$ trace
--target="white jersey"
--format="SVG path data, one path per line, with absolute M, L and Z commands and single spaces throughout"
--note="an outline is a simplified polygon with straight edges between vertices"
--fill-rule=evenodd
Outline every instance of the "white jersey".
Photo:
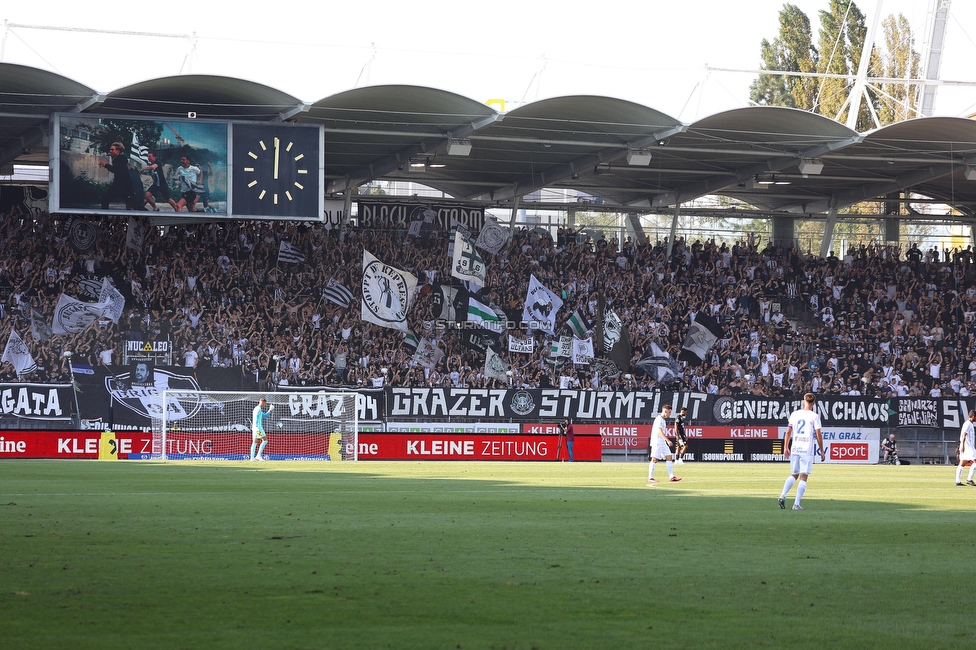
M 789 419 L 789 426 L 792 430 L 790 454 L 813 456 L 815 451 L 816 441 L 815 431 L 822 428 L 820 416 L 815 411 L 799 409 L 792 413 Z
M 962 427 L 960 436 L 961 444 L 960 460 L 967 461 L 976 460 L 976 425 L 967 419 Z
M 651 445 L 653 446 L 659 442 L 664 442 L 663 440 L 667 435 L 667 426 L 665 417 L 659 414 L 655 419 L 652 426 L 652 430 Z

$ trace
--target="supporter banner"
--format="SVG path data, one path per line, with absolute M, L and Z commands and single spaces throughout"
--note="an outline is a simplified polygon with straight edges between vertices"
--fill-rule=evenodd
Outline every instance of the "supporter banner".
M 149 459 L 152 449 L 152 434 L 138 432 L 116 433 L 110 436 L 103 436 L 102 432 L 46 431 L 27 431 L 5 430 L 0 437 L 0 459 L 16 458 L 53 459 L 95 459 L 106 453 L 119 459 Z
M 745 425 L 779 425 L 785 423 L 791 413 L 802 406 L 802 399 L 777 399 L 748 396 L 722 396 L 714 399 L 711 411 L 712 424 Z M 816 402 L 816 410 L 820 415 L 823 424 L 854 425 L 895 426 L 893 416 L 893 400 L 821 396 Z
M 940 423 L 939 410 L 939 400 L 930 398 L 902 398 L 897 401 L 894 426 L 905 427 L 938 427 Z
M 683 393 L 636 391 L 596 391 L 545 389 L 463 389 L 441 388 L 403 388 L 391 387 L 388 396 L 388 417 L 398 419 L 421 418 L 466 418 L 484 420 L 496 419 L 526 421 L 568 418 L 580 423 L 596 423 L 610 421 L 641 420 L 649 422 L 658 414 L 663 403 L 688 407 L 690 421 L 705 419 L 709 415 L 708 396 L 702 393 Z
M 454 220 L 472 231 L 480 230 L 484 224 L 485 215 L 482 206 L 468 206 L 453 204 L 424 204 L 389 202 L 375 203 L 377 202 L 357 202 L 358 224 L 366 228 L 407 230 L 413 220 L 423 221 L 425 212 L 430 210 L 434 213 L 432 227 L 438 230 L 449 230 Z
M 359 460 L 477 460 L 554 461 L 566 458 L 566 451 L 560 443 L 559 436 L 511 434 L 507 435 L 480 434 L 378 433 L 361 433 L 359 437 Z M 578 461 L 599 461 L 603 458 L 599 437 L 576 434 L 574 444 L 574 458 Z
M 71 385 L 58 385 L 27 383 L 10 383 L 0 385 L 0 422 L 10 422 L 22 419 L 57 422 L 71 422 L 74 404 Z

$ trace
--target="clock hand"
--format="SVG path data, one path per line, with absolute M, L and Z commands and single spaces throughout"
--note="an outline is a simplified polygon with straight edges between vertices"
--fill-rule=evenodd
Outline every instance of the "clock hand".
M 275 137 L 274 140 L 274 165 L 273 178 L 277 181 L 279 174 L 279 160 L 280 142 L 279 138 Z

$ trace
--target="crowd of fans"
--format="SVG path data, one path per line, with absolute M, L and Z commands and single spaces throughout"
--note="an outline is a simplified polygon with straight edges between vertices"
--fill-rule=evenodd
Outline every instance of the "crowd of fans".
M 627 326 L 632 347 L 631 367 L 615 373 L 606 366 L 549 363 L 551 336 L 536 331 L 533 354 L 509 353 L 505 337 L 500 352 L 512 371 L 505 380 L 486 377 L 484 353 L 466 347 L 457 331 L 435 327 L 434 285 L 452 283 L 446 231 L 411 237 L 402 231 L 328 230 L 321 224 L 298 222 L 218 222 L 150 228 L 139 251 L 126 247 L 127 219 L 98 218 L 98 241 L 87 253 L 72 249 L 65 220 L 45 214 L 31 217 L 16 208 L 0 222 L 0 291 L 5 337 L 14 329 L 25 339 L 39 369 L 19 379 L 8 362 L 2 365 L 2 381 L 70 382 L 66 350 L 74 363 L 118 367 L 127 340 L 171 340 L 175 365 L 193 367 L 202 364 L 238 369 L 247 385 L 363 386 L 568 387 L 602 390 L 659 387 L 658 376 L 637 364 L 653 342 L 676 358 L 692 320 L 700 313 L 712 314 L 724 331 L 701 365 L 682 364 L 670 387 L 713 393 L 796 397 L 804 393 L 880 396 L 944 396 L 976 393 L 976 340 L 971 329 L 976 311 L 976 264 L 972 252 L 865 245 L 822 259 L 786 245 L 747 235 L 733 244 L 679 239 L 668 257 L 668 241 L 594 240 L 560 227 L 555 240 L 543 229 L 515 229 L 510 245 L 496 255 L 487 254 L 487 284 L 478 297 L 503 310 L 511 321 L 520 321 L 530 274 L 565 299 L 556 321 L 561 326 L 575 310 L 596 324 L 601 295 Z M 432 340 L 445 354 L 432 370 L 419 365 L 402 332 L 362 322 L 358 295 L 364 248 L 382 261 L 414 274 L 421 280 L 408 317 L 415 336 Z M 30 334 L 30 312 L 50 321 L 60 294 L 94 301 L 90 286 L 108 275 L 128 300 L 119 323 L 103 318 L 79 334 L 36 338 Z M 348 308 L 330 301 L 324 293 L 330 279 L 350 289 L 355 296 Z M 278 263 L 278 250 L 284 240 L 303 252 L 304 263 Z

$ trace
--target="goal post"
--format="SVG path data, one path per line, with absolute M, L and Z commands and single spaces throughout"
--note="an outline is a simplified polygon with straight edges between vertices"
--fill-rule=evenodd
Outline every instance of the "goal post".
M 269 460 L 356 460 L 358 456 L 358 425 L 357 392 L 258 392 L 167 390 L 162 392 L 159 406 L 153 419 L 153 458 L 175 460 L 248 460 L 251 456 L 252 434 L 252 419 L 261 399 L 266 399 L 271 410 L 263 422 L 268 441 L 262 456 Z

